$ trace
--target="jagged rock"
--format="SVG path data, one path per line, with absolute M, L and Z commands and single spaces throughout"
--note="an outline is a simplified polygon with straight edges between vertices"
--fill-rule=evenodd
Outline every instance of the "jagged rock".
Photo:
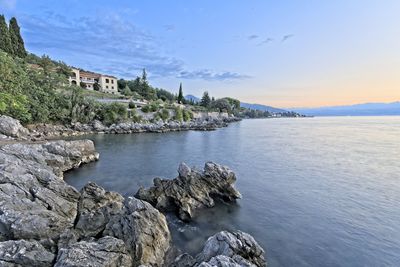
M 73 244 L 66 248 L 62 248 L 59 250 L 56 262 L 55 267 L 88 267 L 86 266 L 95 267 L 127 267 L 132 266 L 132 261 L 130 256 L 123 241 L 112 237 L 104 237 L 102 238 L 91 242 L 87 241 L 81 241 Z
M 171 265 L 170 267 L 191 267 L 196 265 L 197 264 L 195 259 L 190 255 L 186 253 L 179 255 L 174 261 Z
M 164 180 L 157 178 L 153 180 L 154 186 L 148 189 L 141 188 L 136 194 L 138 198 L 149 202 L 158 209 L 166 211 L 171 210 L 177 210 L 179 217 L 183 220 L 190 220 L 193 216 L 193 211 L 198 208 L 207 207 L 213 207 L 215 204 L 214 199 L 221 199 L 225 201 L 233 201 L 241 197 L 240 193 L 235 189 L 233 185 L 236 180 L 235 174 L 227 167 L 210 162 L 206 162 L 203 173 L 189 168 L 184 162 L 178 167 L 179 177 L 172 180 Z
M 78 221 L 75 228 L 80 232 L 82 236 L 95 236 L 104 230 L 106 225 L 110 219 L 110 217 L 120 212 L 123 206 L 124 198 L 120 194 L 113 192 L 108 192 L 94 183 L 89 183 L 82 188 L 78 206 L 79 215 L 78 216 Z
M 106 126 L 103 125 L 103 123 L 97 120 L 94 120 L 92 124 L 93 130 L 96 131 L 101 132 L 106 130 Z
M 52 266 L 55 258 L 55 255 L 45 249 L 40 243 L 36 241 L 14 240 L 9 240 L 11 241 L 0 242 L 0 266 L 9 267 L 25 266 L 38 267 L 43 267 Z
M 96 159 L 98 155 L 91 141 L 57 141 L 40 144 L 13 144 L 0 147 L 0 240 L 19 239 L 33 239 L 40 240 L 49 238 L 56 240 L 65 229 L 73 227 L 77 212 L 77 203 L 80 195 L 74 188 L 66 184 L 61 178 L 62 172 L 80 165 L 81 163 Z
M 212 265 L 210 266 L 225 266 L 217 262 L 226 262 L 226 264 L 234 262 L 240 266 L 255 266 L 259 267 L 266 266 L 266 262 L 264 256 L 264 251 L 254 239 L 251 235 L 240 231 L 230 232 L 226 231 L 222 231 L 211 237 L 207 241 L 201 253 L 196 256 L 196 261 L 199 263 L 207 263 Z M 227 262 L 225 258 L 218 258 L 218 256 L 225 256 L 231 259 Z M 202 266 L 208 266 L 207 264 Z
M 0 134 L 1 134 L 12 137 L 19 138 L 26 138 L 29 133 L 29 131 L 24 127 L 23 127 L 19 121 L 8 116 L 4 115 L 0 116 Z
M 162 266 L 166 252 L 167 252 L 170 246 L 171 238 L 165 216 L 146 202 L 132 197 L 130 197 L 125 200 L 123 208 L 120 213 L 111 217 L 109 223 L 107 224 L 103 234 L 116 237 L 124 241 L 132 257 L 134 265 Z

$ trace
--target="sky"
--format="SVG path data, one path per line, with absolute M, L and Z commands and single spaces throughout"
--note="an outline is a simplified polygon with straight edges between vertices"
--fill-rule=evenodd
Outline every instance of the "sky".
M 18 20 L 28 50 L 39 55 L 47 54 L 54 59 L 63 61 L 70 65 L 127 79 L 134 79 L 145 67 L 152 85 L 177 93 L 181 81 L 184 93 L 199 96 L 206 90 L 215 98 L 230 96 L 245 102 L 264 104 L 282 108 L 330 106 L 372 102 L 400 102 L 400 0 L 334 0 L 330 1 L 310 0 L 274 0 L 201 0 L 196 1 L 174 0 L 163 1 L 147 0 L 121 0 L 117 1 L 93 0 L 0 0 L 0 12 L 8 19 L 15 16 Z

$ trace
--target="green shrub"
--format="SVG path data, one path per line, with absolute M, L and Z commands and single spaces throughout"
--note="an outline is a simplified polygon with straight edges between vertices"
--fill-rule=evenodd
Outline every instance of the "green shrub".
M 136 108 L 136 104 L 135 106 L 134 102 L 130 101 L 132 102 L 129 102 L 128 107 L 131 109 L 135 109 Z
M 184 121 L 188 121 L 192 120 L 194 116 L 192 112 L 189 110 L 185 109 L 184 111 L 183 109 L 183 119 Z
M 123 121 L 127 119 L 127 111 L 126 106 L 120 103 L 118 103 L 114 102 L 114 103 L 102 105 L 99 111 L 99 118 L 104 124 L 109 125 L 110 125 L 114 123 L 118 123 Z
M 163 109 L 159 111 L 158 114 L 160 118 L 164 121 L 167 121 L 169 118 L 169 111 L 167 109 Z
M 183 121 L 183 112 L 181 108 L 179 107 L 178 106 L 175 110 L 175 115 L 174 120 L 179 121 Z

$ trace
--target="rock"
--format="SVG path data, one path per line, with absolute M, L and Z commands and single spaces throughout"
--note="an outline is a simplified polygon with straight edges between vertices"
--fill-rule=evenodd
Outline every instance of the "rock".
M 29 131 L 24 127 L 23 127 L 19 121 L 8 116 L 4 115 L 0 116 L 0 134 L 16 138 L 26 138 L 29 133 Z
M 97 120 L 94 120 L 92 124 L 93 130 L 98 132 L 102 132 L 106 130 L 106 126 L 103 125 L 103 123 Z
M 132 260 L 128 253 L 123 241 L 112 237 L 104 237 L 100 239 L 92 242 L 86 241 L 81 241 L 73 244 L 67 248 L 62 248 L 59 250 L 56 262 L 54 266 L 57 267 L 101 267 L 105 266 L 109 267 L 132 266 Z
M 178 169 L 179 177 L 184 178 L 188 177 L 189 176 L 191 172 L 191 168 L 189 166 L 182 162 L 179 166 Z
M 0 241 L 12 239 L 33 239 L 37 240 L 48 239 L 58 240 L 59 236 L 66 229 L 73 227 L 77 213 L 77 203 L 80 195 L 74 188 L 66 184 L 61 178 L 62 172 L 80 165 L 81 163 L 96 159 L 98 155 L 91 141 L 57 141 L 41 144 L 13 144 L 0 147 Z
M 241 197 L 240 193 L 235 189 L 233 185 L 236 180 L 235 174 L 227 167 L 215 163 L 209 162 L 205 164 L 203 172 L 191 169 L 185 164 L 181 164 L 178 170 L 180 176 L 172 180 L 154 179 L 154 186 L 148 189 L 141 188 L 136 194 L 137 198 L 142 199 L 149 202 L 158 209 L 165 211 L 176 210 L 179 217 L 183 220 L 189 220 L 193 217 L 193 213 L 195 209 L 206 207 L 213 207 L 215 204 L 214 199 L 220 199 L 226 201 L 233 201 Z
M 9 240 L 11 241 L 0 242 L 0 265 L 5 267 L 10 266 L 22 266 L 41 267 L 52 266 L 55 258 L 55 255 L 45 249 L 40 243 L 36 241 L 14 240 Z
M 81 194 L 78 205 L 78 220 L 75 229 L 79 231 L 82 236 L 95 236 L 104 231 L 106 225 L 110 219 L 110 217 L 118 213 L 119 214 L 123 206 L 124 198 L 120 194 L 113 192 L 108 192 L 94 183 L 89 183 L 81 189 Z
M 183 254 L 177 257 L 171 265 L 170 267 L 184 267 L 195 266 L 196 264 L 196 260 L 190 255 L 186 253 Z
M 228 263 L 236 263 L 240 266 L 255 266 L 259 267 L 266 266 L 266 262 L 264 256 L 264 251 L 254 239 L 251 235 L 240 231 L 230 232 L 226 231 L 222 231 L 211 237 L 207 241 L 201 253 L 196 256 L 196 261 L 199 263 L 207 263 L 212 265 L 210 266 L 231 266 L 229 265 L 222 265 L 218 263 L 220 261 Z M 226 256 L 219 259 L 218 256 Z M 231 258 L 228 262 L 226 257 Z M 207 265 L 199 265 L 202 266 L 209 266 Z
M 112 216 L 103 233 L 105 235 L 113 236 L 124 241 L 128 250 L 132 257 L 134 265 L 163 266 L 165 256 L 170 246 L 171 238 L 167 223 L 164 215 L 154 208 L 148 203 L 129 196 L 125 201 L 124 206 L 120 213 Z

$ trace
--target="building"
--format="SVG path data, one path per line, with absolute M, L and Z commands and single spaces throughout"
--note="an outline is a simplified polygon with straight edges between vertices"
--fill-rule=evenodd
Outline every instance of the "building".
M 70 85 L 74 85 L 81 86 L 88 90 L 96 90 L 102 92 L 113 94 L 118 94 L 118 89 L 117 78 L 113 76 L 105 75 L 97 73 L 85 71 L 74 68 L 72 68 L 72 73 L 70 77 L 69 76 L 69 81 Z

